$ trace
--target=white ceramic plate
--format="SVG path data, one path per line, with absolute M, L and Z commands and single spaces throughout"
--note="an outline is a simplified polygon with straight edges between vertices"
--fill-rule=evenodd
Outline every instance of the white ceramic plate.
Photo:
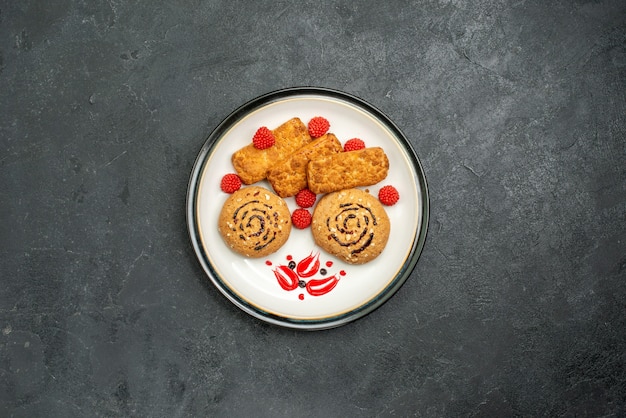
M 389 299 L 408 278 L 418 259 L 425 241 L 429 212 L 429 204 L 426 180 L 420 163 L 408 140 L 390 119 L 377 109 L 360 99 L 342 92 L 322 88 L 300 87 L 272 92 L 252 100 L 230 114 L 210 135 L 201 150 L 193 168 L 187 195 L 187 221 L 191 240 L 200 263 L 213 284 L 234 304 L 253 316 L 270 323 L 287 327 L 313 330 L 330 328 L 345 324 L 369 313 Z M 260 259 L 246 258 L 232 251 L 223 241 L 217 230 L 218 216 L 228 195 L 220 190 L 220 180 L 224 174 L 235 172 L 230 160 L 233 152 L 249 143 L 256 130 L 263 125 L 273 129 L 293 117 L 298 117 L 306 124 L 313 116 L 322 116 L 330 121 L 330 130 L 343 143 L 353 137 L 361 138 L 368 147 L 381 146 L 389 157 L 390 167 L 388 177 L 378 184 L 364 188 L 376 197 L 381 186 L 391 184 L 399 190 L 400 202 L 385 208 L 392 222 L 388 244 L 380 256 L 366 265 L 349 265 L 329 255 L 315 245 L 310 228 L 302 230 L 293 227 L 287 243 L 275 253 Z M 301 287 L 286 291 L 280 286 L 275 271 L 283 266 L 304 264 L 312 259 L 319 255 L 320 267 L 312 277 L 299 277 Z M 322 289 L 331 290 L 321 295 L 304 285 L 311 280 L 318 280 Z M 297 208 L 294 197 L 285 199 L 292 212 Z M 272 190 L 271 186 L 264 181 L 257 184 Z

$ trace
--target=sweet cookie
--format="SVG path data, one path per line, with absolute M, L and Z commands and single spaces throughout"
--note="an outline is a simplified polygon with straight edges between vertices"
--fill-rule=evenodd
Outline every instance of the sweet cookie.
M 340 142 L 334 134 L 328 133 L 314 140 L 295 152 L 285 159 L 279 162 L 268 171 L 267 178 L 276 193 L 283 198 L 296 195 L 299 191 L 307 187 L 307 165 L 310 160 L 337 153 L 342 151 L 342 146 Z
M 234 251 L 245 256 L 253 258 L 263 257 L 276 251 L 287 241 L 291 230 L 291 217 L 289 208 L 284 200 L 265 188 L 256 186 L 242 188 L 230 195 L 224 204 L 220 213 L 218 223 L 218 229 L 226 244 Z
M 252 184 L 265 179 L 269 168 L 274 164 L 290 155 L 294 152 L 312 141 L 312 139 L 308 132 L 307 126 L 297 117 L 291 119 L 272 131 L 275 139 L 275 144 L 268 148 L 262 149 L 258 149 L 251 143 L 235 152 L 232 156 L 231 161 L 237 173 L 244 184 Z
M 332 192 L 357 187 L 373 185 L 386 178 L 389 168 L 389 159 L 381 147 L 372 147 L 359 150 L 334 154 L 310 161 L 307 168 L 308 188 L 316 194 Z
M 314 211 L 311 228 L 315 242 L 324 250 L 350 264 L 364 264 L 376 258 L 384 249 L 388 241 L 390 230 L 390 220 L 383 206 L 375 197 L 360 189 L 350 189 L 331 193 L 324 196 L 318 203 Z

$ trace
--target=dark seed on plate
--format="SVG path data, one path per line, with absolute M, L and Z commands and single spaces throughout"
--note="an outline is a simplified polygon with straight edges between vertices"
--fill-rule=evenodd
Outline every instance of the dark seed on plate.
M 303 280 L 299 280 L 298 285 L 301 288 L 305 288 L 306 286 L 306 282 Z
M 321 275 L 325 275 L 327 274 L 327 270 L 323 268 L 321 269 L 319 270 L 321 271 L 319 271 Z
M 288 263 L 288 267 L 293 270 L 296 266 L 296 265 L 295 261 L 291 261 Z

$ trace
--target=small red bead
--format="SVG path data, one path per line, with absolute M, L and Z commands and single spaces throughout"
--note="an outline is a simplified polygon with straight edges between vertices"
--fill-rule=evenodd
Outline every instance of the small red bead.
M 222 177 L 220 186 L 222 191 L 226 193 L 233 193 L 241 188 L 242 184 L 240 177 L 236 174 L 232 173 L 228 173 Z
M 292 217 L 292 223 L 296 228 L 300 229 L 304 229 L 308 227 L 311 223 L 312 217 L 309 211 L 305 209 L 299 208 L 293 212 Z
M 308 124 L 308 130 L 311 137 L 316 138 L 320 137 L 327 133 L 329 129 L 330 125 L 329 121 L 325 118 L 320 116 L 316 116 L 311 119 Z
M 390 185 L 387 185 L 382 187 L 379 191 L 378 196 L 380 202 L 385 205 L 390 206 L 396 204 L 399 200 L 399 194 L 396 188 Z

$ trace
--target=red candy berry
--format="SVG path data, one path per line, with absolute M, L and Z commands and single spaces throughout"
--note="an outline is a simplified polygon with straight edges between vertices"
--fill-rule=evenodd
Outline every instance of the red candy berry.
M 330 125 L 329 121 L 323 117 L 317 116 L 311 119 L 308 124 L 308 130 L 311 137 L 316 138 L 320 137 L 327 133 L 329 129 Z
M 252 141 L 255 147 L 256 148 L 262 150 L 270 147 L 275 144 L 275 138 L 271 130 L 264 126 L 263 126 L 257 130 L 253 137 Z
M 398 202 L 399 198 L 399 194 L 396 188 L 390 185 L 382 187 L 379 191 L 378 196 L 380 202 L 385 205 L 391 206 Z
M 297 205 L 303 208 L 308 208 L 312 207 L 315 203 L 316 199 L 316 194 L 308 189 L 302 189 L 296 194 L 295 199 Z
M 311 223 L 312 217 L 308 210 L 300 208 L 293 211 L 292 218 L 292 222 L 293 226 L 299 229 L 303 229 L 308 227 Z
M 364 149 L 365 147 L 365 142 L 358 138 L 353 138 L 349 140 L 344 144 L 344 152 L 354 151 L 357 150 Z
M 221 181 L 221 190 L 227 193 L 233 193 L 238 190 L 239 190 L 242 185 L 241 179 L 238 175 L 233 173 L 228 174 L 224 175 Z

